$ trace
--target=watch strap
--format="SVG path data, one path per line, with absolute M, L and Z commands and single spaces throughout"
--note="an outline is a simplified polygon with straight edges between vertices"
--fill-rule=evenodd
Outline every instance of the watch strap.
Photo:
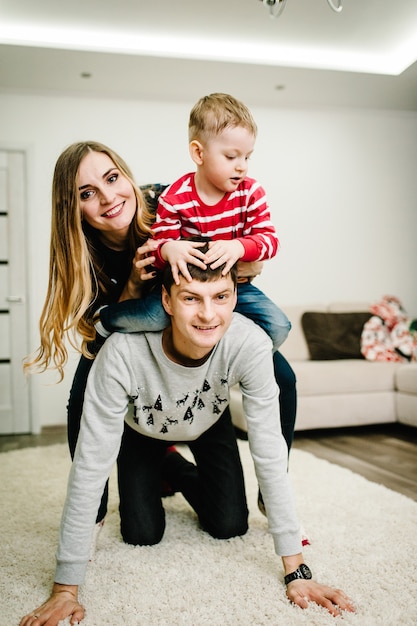
M 309 567 L 303 563 L 293 572 L 289 574 L 284 577 L 284 582 L 286 586 L 291 582 L 297 579 L 311 579 L 312 577 L 311 571 Z

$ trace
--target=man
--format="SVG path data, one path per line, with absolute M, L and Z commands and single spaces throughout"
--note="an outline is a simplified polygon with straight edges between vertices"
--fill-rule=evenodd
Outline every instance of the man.
M 181 277 L 178 285 L 174 283 L 170 267 L 165 271 L 162 301 L 171 322 L 163 332 L 114 334 L 104 344 L 93 365 L 86 390 L 82 423 L 61 524 L 55 581 L 49 601 L 21 620 L 21 626 L 49 624 L 53 626 L 70 615 L 72 624 L 83 619 L 85 610 L 78 602 L 78 585 L 83 582 L 89 558 L 89 551 L 98 506 L 104 485 L 117 458 L 120 501 L 121 532 L 125 542 L 137 545 L 151 545 L 161 541 L 165 527 L 165 516 L 160 494 L 161 477 L 168 478 L 175 491 L 181 491 L 196 512 L 203 530 L 220 539 L 246 534 L 249 525 L 243 476 L 235 435 L 227 406 L 230 386 L 240 383 L 248 426 L 249 442 L 265 504 L 276 551 L 282 558 L 288 599 L 304 609 L 313 600 L 337 616 L 341 610 L 354 610 L 345 593 L 314 582 L 301 554 L 301 539 L 287 473 L 287 448 L 280 429 L 278 397 L 271 356 L 271 342 L 264 332 L 251 321 L 233 312 L 236 301 L 236 274 L 234 268 L 224 277 L 222 268 L 203 270 L 190 264 L 191 283 Z M 197 465 L 187 461 L 174 449 L 167 452 L 167 446 L 179 441 L 188 443 Z

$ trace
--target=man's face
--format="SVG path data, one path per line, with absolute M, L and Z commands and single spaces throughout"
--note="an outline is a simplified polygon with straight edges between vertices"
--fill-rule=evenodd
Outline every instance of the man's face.
M 221 339 L 231 323 L 233 311 L 236 304 L 236 292 L 232 278 L 229 274 L 217 280 L 202 282 L 193 279 L 190 283 L 180 276 L 180 285 L 172 284 L 170 295 L 164 288 L 162 295 L 162 302 L 166 311 L 171 317 L 173 343 L 176 350 L 185 357 L 199 359 L 205 356 Z

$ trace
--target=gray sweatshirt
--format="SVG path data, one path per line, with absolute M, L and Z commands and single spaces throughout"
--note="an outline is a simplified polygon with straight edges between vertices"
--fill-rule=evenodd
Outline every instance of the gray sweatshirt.
M 267 510 L 269 527 L 278 556 L 301 553 L 301 538 L 287 471 L 287 447 L 281 432 L 277 386 L 274 377 L 271 342 L 268 336 L 250 320 L 235 313 L 231 325 L 204 364 L 197 367 L 185 367 L 169 360 L 162 349 L 162 332 L 121 334 L 117 333 L 108 338 L 95 359 L 88 380 L 77 448 L 69 477 L 67 496 L 61 521 L 55 581 L 62 584 L 81 584 L 84 579 L 96 516 L 105 483 L 117 458 L 125 421 L 135 430 L 146 436 L 172 442 L 186 442 L 196 439 L 217 421 L 228 405 L 230 387 L 239 383 L 242 392 L 244 413 L 247 421 L 249 445 L 257 477 Z

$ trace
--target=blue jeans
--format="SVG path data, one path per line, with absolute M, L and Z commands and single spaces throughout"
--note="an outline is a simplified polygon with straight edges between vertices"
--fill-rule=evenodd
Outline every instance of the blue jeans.
M 100 310 L 100 320 L 106 331 L 110 333 L 115 332 L 129 333 L 130 332 L 150 332 L 163 330 L 169 323 L 170 318 L 166 313 L 162 305 L 161 296 L 161 288 L 156 286 L 153 291 L 144 298 L 128 300 L 121 302 L 110 304 Z
M 251 283 L 238 283 L 237 288 L 237 304 L 234 310 L 254 321 L 258 325 L 268 334 L 272 341 L 274 351 L 278 350 L 287 337 L 291 328 L 291 324 L 287 317 L 264 293 Z
M 118 458 L 118 481 L 120 501 L 121 532 L 124 542 L 135 545 L 152 545 L 161 541 L 165 528 L 165 514 L 160 495 L 161 478 L 167 478 L 175 491 L 181 492 L 197 514 L 202 528 L 215 538 L 224 539 L 245 534 L 248 528 L 248 514 L 243 473 L 235 433 L 231 421 L 230 412 L 226 410 L 216 424 L 194 441 L 186 442 L 194 456 L 195 464 L 188 461 L 180 454 L 172 452 L 166 456 L 167 445 L 174 443 L 145 437 L 126 425 Z

